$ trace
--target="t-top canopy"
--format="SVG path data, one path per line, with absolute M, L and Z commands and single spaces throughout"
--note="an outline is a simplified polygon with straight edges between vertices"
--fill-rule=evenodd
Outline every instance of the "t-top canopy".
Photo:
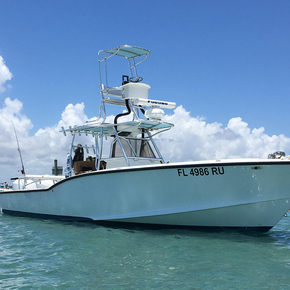
M 126 45 L 102 51 L 101 51 L 98 53 L 103 52 L 108 53 L 114 55 L 118 55 L 124 57 L 128 59 L 134 58 L 142 56 L 146 56 L 150 54 L 151 53 L 150 51 L 143 48 L 133 46 Z
M 72 128 L 66 129 L 62 128 L 61 132 L 65 133 L 70 132 L 73 134 L 93 134 L 97 135 L 101 133 L 104 136 L 111 136 L 115 134 L 114 128 L 118 128 L 118 131 L 134 132 L 140 130 L 139 134 L 142 129 L 154 131 L 157 130 L 163 130 L 170 129 L 174 125 L 169 123 L 161 121 L 155 120 L 140 120 L 138 121 L 132 121 L 115 124 L 108 123 L 96 124 L 90 124 L 90 123 Z

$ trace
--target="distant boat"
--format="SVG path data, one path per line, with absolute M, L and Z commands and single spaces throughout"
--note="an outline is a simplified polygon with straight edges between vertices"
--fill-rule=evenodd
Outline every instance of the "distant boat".
M 66 135 L 72 135 L 71 149 L 68 155 L 65 176 L 23 176 L 15 180 L 11 191 L 0 191 L 0 204 L 5 214 L 77 221 L 91 220 L 96 221 L 195 227 L 207 227 L 243 228 L 266 231 L 272 228 L 290 209 L 290 160 L 285 156 L 271 156 L 273 159 L 232 159 L 169 163 L 165 162 L 152 136 L 172 128 L 173 124 L 162 121 L 164 107 L 172 110 L 175 106 L 174 102 L 151 99 L 147 95 L 150 88 L 137 73 L 137 66 L 146 59 L 150 51 L 142 48 L 126 45 L 98 52 L 101 102 L 99 118 L 81 125 L 60 130 Z M 108 62 L 114 59 L 119 60 L 126 59 L 129 64 L 129 75 L 123 75 L 119 86 L 109 86 Z M 121 106 L 121 112 L 115 117 L 113 122 L 108 123 L 106 116 L 106 105 Z M 126 119 L 132 116 L 131 121 Z

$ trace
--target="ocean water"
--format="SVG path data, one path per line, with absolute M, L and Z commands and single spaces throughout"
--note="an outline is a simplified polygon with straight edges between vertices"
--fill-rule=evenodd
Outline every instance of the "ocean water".
M 92 223 L 77 223 L 14 217 L 6 215 L 0 215 L 0 289 L 290 289 L 290 215 L 284 218 L 268 233 L 241 232 L 226 230 L 202 231 L 183 229 L 158 229 L 105 227 Z

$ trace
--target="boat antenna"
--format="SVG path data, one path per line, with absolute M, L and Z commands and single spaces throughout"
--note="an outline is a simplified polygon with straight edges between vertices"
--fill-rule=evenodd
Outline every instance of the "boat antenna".
M 18 148 L 17 148 L 20 155 L 21 165 L 22 163 L 22 168 L 21 172 L 24 176 L 25 174 L 25 172 L 24 165 L 21 152 L 19 143 L 16 131 L 14 124 L 13 122 L 13 126 L 16 138 Z

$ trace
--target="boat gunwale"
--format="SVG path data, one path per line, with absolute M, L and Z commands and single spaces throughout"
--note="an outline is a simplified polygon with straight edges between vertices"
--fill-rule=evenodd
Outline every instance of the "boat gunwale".
M 69 177 L 61 180 L 49 187 L 45 188 L 26 189 L 18 190 L 14 190 L 0 191 L 0 195 L 5 194 L 34 192 L 43 192 L 48 191 L 63 183 L 73 179 L 91 176 L 92 175 L 105 174 L 109 174 L 127 172 L 132 172 L 152 170 L 157 170 L 168 169 L 205 167 L 218 166 L 228 167 L 231 166 L 256 166 L 282 165 L 290 165 L 290 160 L 270 159 L 260 159 L 262 160 L 255 159 L 246 161 L 244 160 L 238 161 L 240 160 L 231 161 L 231 159 L 225 160 L 215 160 L 204 163 L 200 161 L 169 163 L 150 165 L 135 166 L 114 168 L 104 170 L 92 171 Z

